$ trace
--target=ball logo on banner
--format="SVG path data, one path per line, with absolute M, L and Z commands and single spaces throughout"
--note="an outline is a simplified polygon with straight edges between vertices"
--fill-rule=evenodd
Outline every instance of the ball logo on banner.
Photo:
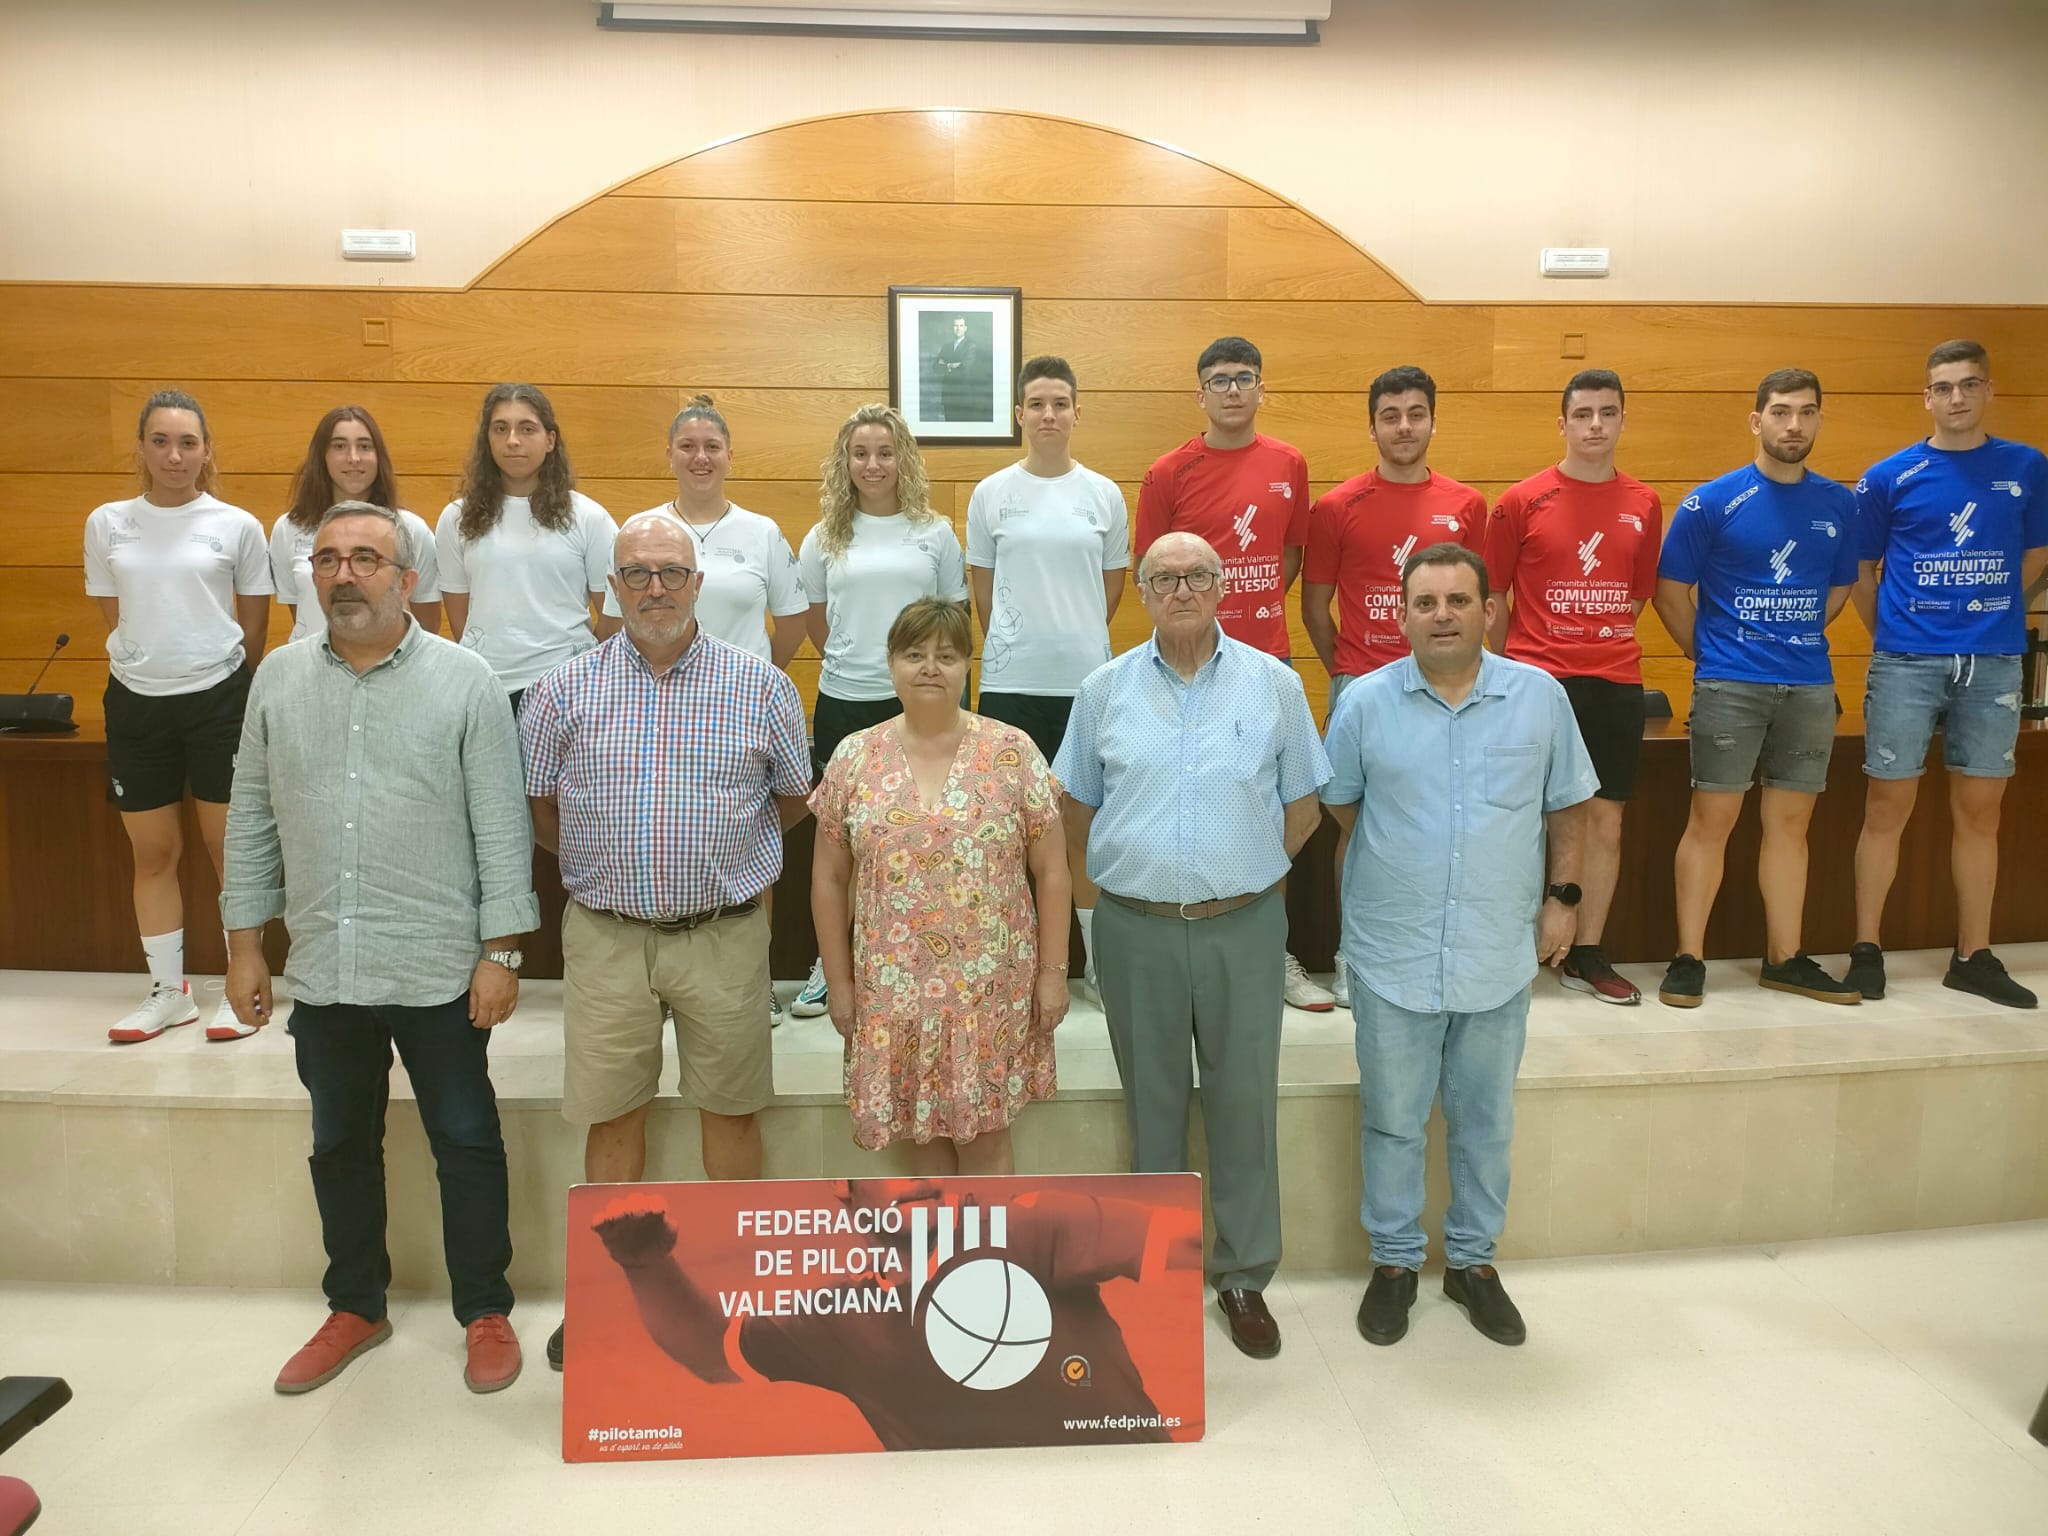
M 979 1390 L 997 1390 L 1014 1385 L 1036 1368 L 1049 1347 L 1052 1327 L 1051 1305 L 1040 1283 L 1020 1266 L 995 1256 L 969 1257 L 937 1276 L 926 1299 L 923 1328 L 926 1345 L 936 1365 L 957 1383 Z

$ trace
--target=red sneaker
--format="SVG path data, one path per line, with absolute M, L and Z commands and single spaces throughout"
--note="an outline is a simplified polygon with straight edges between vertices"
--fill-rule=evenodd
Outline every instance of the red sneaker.
M 288 1361 L 274 1382 L 275 1392 L 291 1395 L 312 1391 L 333 1379 L 357 1356 L 391 1338 L 392 1328 L 388 1318 L 372 1322 L 348 1311 L 332 1312 L 315 1335 Z
M 1626 1006 L 1639 1005 L 1641 998 L 1640 989 L 1616 972 L 1597 945 L 1573 945 L 1559 973 L 1563 987 L 1591 994 L 1604 1003 Z
M 507 1318 L 500 1314 L 490 1314 L 472 1321 L 466 1328 L 467 1361 L 464 1382 L 473 1393 L 488 1393 L 502 1390 L 518 1379 L 523 1363 L 520 1347 Z

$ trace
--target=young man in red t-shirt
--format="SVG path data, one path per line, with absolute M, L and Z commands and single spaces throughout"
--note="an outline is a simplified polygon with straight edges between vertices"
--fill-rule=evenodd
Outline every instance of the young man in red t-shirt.
M 1257 432 L 1255 422 L 1263 397 L 1261 353 L 1249 340 L 1232 336 L 1213 341 L 1197 362 L 1198 402 L 1208 422 L 1207 430 L 1156 460 L 1142 482 L 1131 558 L 1135 570 L 1152 543 L 1167 532 L 1191 532 L 1206 540 L 1222 558 L 1224 582 L 1217 618 L 1225 635 L 1288 661 L 1292 653 L 1284 599 L 1300 570 L 1310 522 L 1307 465 L 1298 448 Z M 1310 979 L 1291 953 L 1286 958 L 1285 999 L 1292 1006 L 1320 1012 L 1334 1008 L 1334 995 Z
M 1313 503 L 1303 571 L 1301 610 L 1305 628 L 1330 677 L 1330 719 L 1348 683 L 1409 653 L 1402 623 L 1401 587 L 1403 566 L 1416 551 L 1448 540 L 1481 551 L 1487 507 L 1479 491 L 1429 469 L 1426 456 L 1433 436 L 1436 387 L 1428 372 L 1405 364 L 1382 373 L 1369 385 L 1369 431 L 1377 450 L 1377 466 L 1334 487 Z M 1340 962 L 1333 987 L 1338 1006 L 1349 1008 L 1348 973 Z M 1340 829 L 1336 853 L 1340 900 L 1342 873 L 1350 833 Z
M 1661 499 L 1645 485 L 1613 468 L 1625 420 L 1625 392 L 1616 373 L 1596 368 L 1576 374 L 1564 389 L 1559 427 L 1565 444 L 1564 460 L 1504 492 L 1488 521 L 1484 550 L 1491 585 L 1506 600 L 1488 638 L 1495 650 L 1553 673 L 1565 688 L 1602 785 L 1589 806 L 1576 940 L 1560 973 L 1564 985 L 1612 1004 L 1638 1005 L 1640 990 L 1616 972 L 1599 948 L 1618 877 L 1623 807 L 1633 792 L 1645 716 L 1637 617 L 1654 592 L 1662 529 Z

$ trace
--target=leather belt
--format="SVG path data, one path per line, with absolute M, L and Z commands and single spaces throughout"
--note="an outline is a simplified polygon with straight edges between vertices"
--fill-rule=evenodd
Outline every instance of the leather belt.
M 1122 906 L 1151 916 L 1179 918 L 1190 922 L 1211 918 L 1244 908 L 1266 894 L 1272 887 L 1264 890 L 1228 897 L 1189 903 L 1160 902 L 1132 899 L 1102 888 L 1099 894 Z
M 604 909 L 591 909 L 599 915 L 650 928 L 663 933 L 671 934 L 691 931 L 700 926 L 726 917 L 747 915 L 759 909 L 761 903 L 757 897 L 738 903 L 716 907 L 695 913 L 672 918 L 646 918 Z

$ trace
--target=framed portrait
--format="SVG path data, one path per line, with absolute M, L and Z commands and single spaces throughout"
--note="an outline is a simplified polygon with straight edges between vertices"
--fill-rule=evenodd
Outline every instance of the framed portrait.
M 1015 415 L 1015 381 L 1021 360 L 1021 288 L 1008 287 L 889 287 L 890 403 L 903 414 L 918 442 L 928 445 L 1003 446 L 1022 442 Z

